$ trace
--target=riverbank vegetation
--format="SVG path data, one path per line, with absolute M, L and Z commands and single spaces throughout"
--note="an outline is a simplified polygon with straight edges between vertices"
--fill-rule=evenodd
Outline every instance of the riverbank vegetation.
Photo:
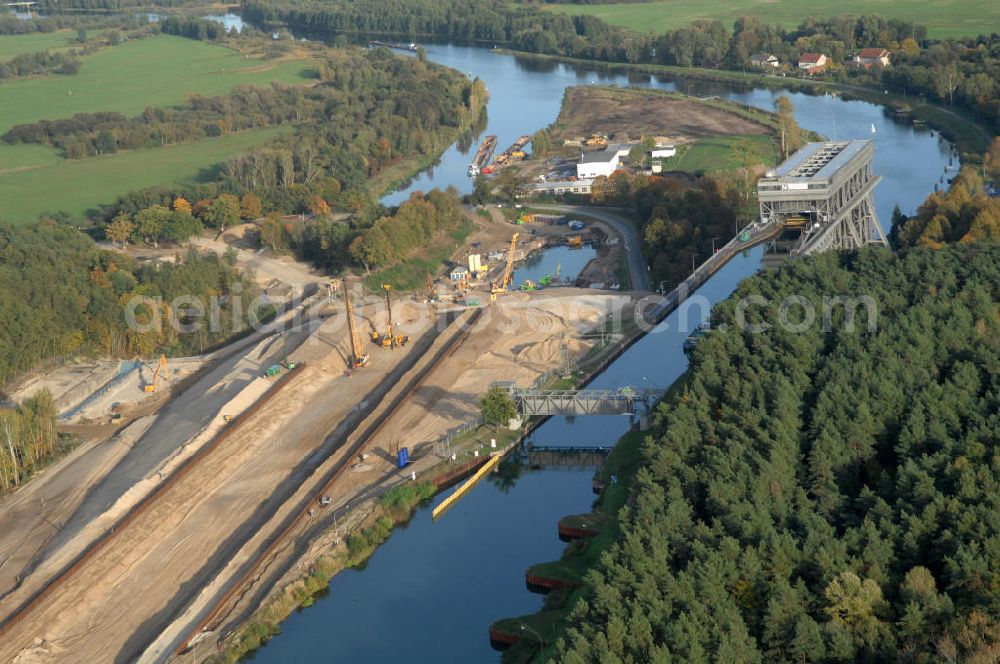
M 920 207 L 915 215 L 909 218 L 895 214 L 890 240 L 899 248 L 923 247 L 940 248 L 951 243 L 969 243 L 985 240 L 1000 240 L 1000 198 L 990 198 L 985 192 L 983 180 L 977 169 L 965 166 L 947 191 L 932 193 Z M 996 140 L 996 152 L 1000 155 L 1000 139 Z
M 339 540 L 339 530 L 333 529 L 338 541 L 336 546 L 318 556 L 311 562 L 308 574 L 289 582 L 254 612 L 253 616 L 222 641 L 219 650 L 206 661 L 210 664 L 233 664 L 249 653 L 264 645 L 270 638 L 280 633 L 280 625 L 295 609 L 311 606 L 316 595 L 325 592 L 333 576 L 345 569 L 362 565 L 389 536 L 394 526 L 408 521 L 418 506 L 434 496 L 437 489 L 433 482 L 421 481 L 396 485 L 384 493 L 370 512 L 358 521 L 344 527 L 350 532 L 343 544 Z

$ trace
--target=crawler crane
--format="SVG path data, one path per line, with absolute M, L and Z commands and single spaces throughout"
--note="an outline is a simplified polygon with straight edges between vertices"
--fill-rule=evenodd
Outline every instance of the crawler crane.
M 509 286 L 511 281 L 515 251 L 518 233 L 512 235 L 511 243 L 508 252 L 504 271 L 500 280 L 493 282 L 491 292 L 491 300 L 495 301 L 497 296 L 507 292 Z
M 394 334 L 393 327 L 390 294 L 392 288 L 391 284 L 382 284 L 382 289 L 385 291 L 387 312 L 388 318 L 387 331 L 384 335 L 380 335 L 377 331 L 372 331 L 372 342 L 377 345 L 394 349 L 403 346 L 409 341 L 409 336 Z
M 347 317 L 351 341 L 351 347 L 352 355 L 350 361 L 351 369 L 361 368 L 367 365 L 369 359 L 368 355 L 363 352 L 363 348 L 354 317 L 354 310 L 350 294 L 345 280 L 343 288 L 347 312 Z

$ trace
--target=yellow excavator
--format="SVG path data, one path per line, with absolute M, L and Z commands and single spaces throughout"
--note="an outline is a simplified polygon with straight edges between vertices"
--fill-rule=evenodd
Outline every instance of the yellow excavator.
M 495 301 L 499 295 L 506 293 L 511 282 L 514 258 L 518 233 L 514 233 L 511 240 L 504 271 L 500 280 L 493 282 L 491 290 L 491 301 Z
M 351 337 L 351 345 L 352 355 L 350 359 L 350 364 L 352 369 L 362 368 L 367 365 L 369 359 L 368 355 L 364 353 L 362 343 L 357 331 L 357 327 L 355 322 L 353 304 L 345 280 L 343 287 L 346 306 L 349 330 Z
M 383 336 L 377 331 L 372 331 L 372 342 L 377 345 L 393 349 L 404 346 L 409 340 L 409 336 L 394 334 L 393 327 L 390 294 L 392 288 L 391 284 L 382 284 L 382 288 L 385 293 L 388 319 L 387 331 Z
M 169 370 L 167 360 L 164 354 L 161 354 L 159 361 L 153 373 L 152 380 L 143 386 L 146 393 L 154 393 L 157 388 L 159 379 L 161 375 L 169 380 L 170 378 Z

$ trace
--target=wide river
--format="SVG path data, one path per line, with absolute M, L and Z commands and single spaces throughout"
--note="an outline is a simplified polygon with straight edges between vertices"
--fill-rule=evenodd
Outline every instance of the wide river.
M 556 523 L 563 516 L 590 510 L 592 470 L 524 470 L 513 485 L 483 482 L 437 523 L 431 521 L 429 508 L 421 508 L 407 526 L 397 530 L 361 570 L 348 570 L 333 579 L 326 595 L 282 624 L 282 632 L 250 659 L 260 663 L 314 662 L 498 662 L 500 656 L 489 647 L 488 628 L 494 620 L 538 611 L 543 599 L 525 590 L 524 571 L 529 565 L 559 558 L 565 545 L 557 539 Z M 530 134 L 555 120 L 566 86 L 592 84 L 636 85 L 703 96 L 719 96 L 772 111 L 777 92 L 766 89 L 739 89 L 713 83 L 663 80 L 645 75 L 604 74 L 588 68 L 530 61 L 473 47 L 427 45 L 431 60 L 484 79 L 490 93 L 487 133 L 497 134 L 500 150 L 522 134 Z M 936 185 L 949 166 L 953 147 L 935 133 L 895 122 L 881 106 L 836 97 L 790 93 L 800 125 L 834 139 L 873 138 L 875 142 L 874 170 L 883 178 L 874 195 L 882 225 L 887 229 L 894 204 L 911 214 Z M 677 311 L 656 330 L 634 345 L 592 383 L 596 387 L 668 387 L 688 365 L 681 346 L 686 335 L 709 312 L 695 310 L 682 317 Z M 609 446 L 628 428 L 625 417 L 591 417 L 575 419 L 553 418 L 534 433 L 536 444 Z M 436 163 L 407 187 L 385 197 L 386 204 L 398 203 L 412 191 L 452 185 L 465 192 L 472 188 L 466 170 L 472 154 L 454 144 Z M 727 298 L 739 282 L 759 269 L 760 248 L 732 261 L 697 292 L 709 304 Z

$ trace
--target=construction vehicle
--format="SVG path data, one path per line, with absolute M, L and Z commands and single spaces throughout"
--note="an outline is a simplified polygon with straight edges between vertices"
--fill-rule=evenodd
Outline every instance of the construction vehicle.
M 598 133 L 594 133 L 585 141 L 585 145 L 591 147 L 603 147 L 607 146 L 608 142 L 607 137 Z
M 429 302 L 433 302 L 437 300 L 437 295 L 434 288 L 431 272 L 427 272 L 427 297 Z
M 582 247 L 582 243 L 583 239 L 581 236 L 570 236 L 568 239 L 568 246 L 572 248 L 578 248 Z
M 504 271 L 500 280 L 493 282 L 491 290 L 491 301 L 495 301 L 500 294 L 506 293 L 511 282 L 516 245 L 518 233 L 512 235 L 511 243 L 507 254 L 507 258 Z
M 351 340 L 351 350 L 350 367 L 354 369 L 366 366 L 369 360 L 368 355 L 364 353 L 362 343 L 357 331 L 357 328 L 354 317 L 354 312 L 350 294 L 345 280 L 343 288 L 346 306 L 348 323 Z
M 388 319 L 387 331 L 384 335 L 380 335 L 377 331 L 372 331 L 372 342 L 380 346 L 393 349 L 404 346 L 409 341 L 409 337 L 405 335 L 394 334 L 393 327 L 390 294 L 392 288 L 391 284 L 382 284 L 382 288 L 385 293 Z
M 281 373 L 281 365 L 275 364 L 268 367 L 265 372 L 265 377 L 275 377 Z
M 147 393 L 153 393 L 156 391 L 161 374 L 169 380 L 170 379 L 168 364 L 165 355 L 161 353 L 161 356 L 153 374 L 152 379 L 148 384 L 144 385 L 144 391 Z
M 224 414 L 223 417 L 224 422 L 228 423 L 233 421 L 233 416 L 228 414 Z

